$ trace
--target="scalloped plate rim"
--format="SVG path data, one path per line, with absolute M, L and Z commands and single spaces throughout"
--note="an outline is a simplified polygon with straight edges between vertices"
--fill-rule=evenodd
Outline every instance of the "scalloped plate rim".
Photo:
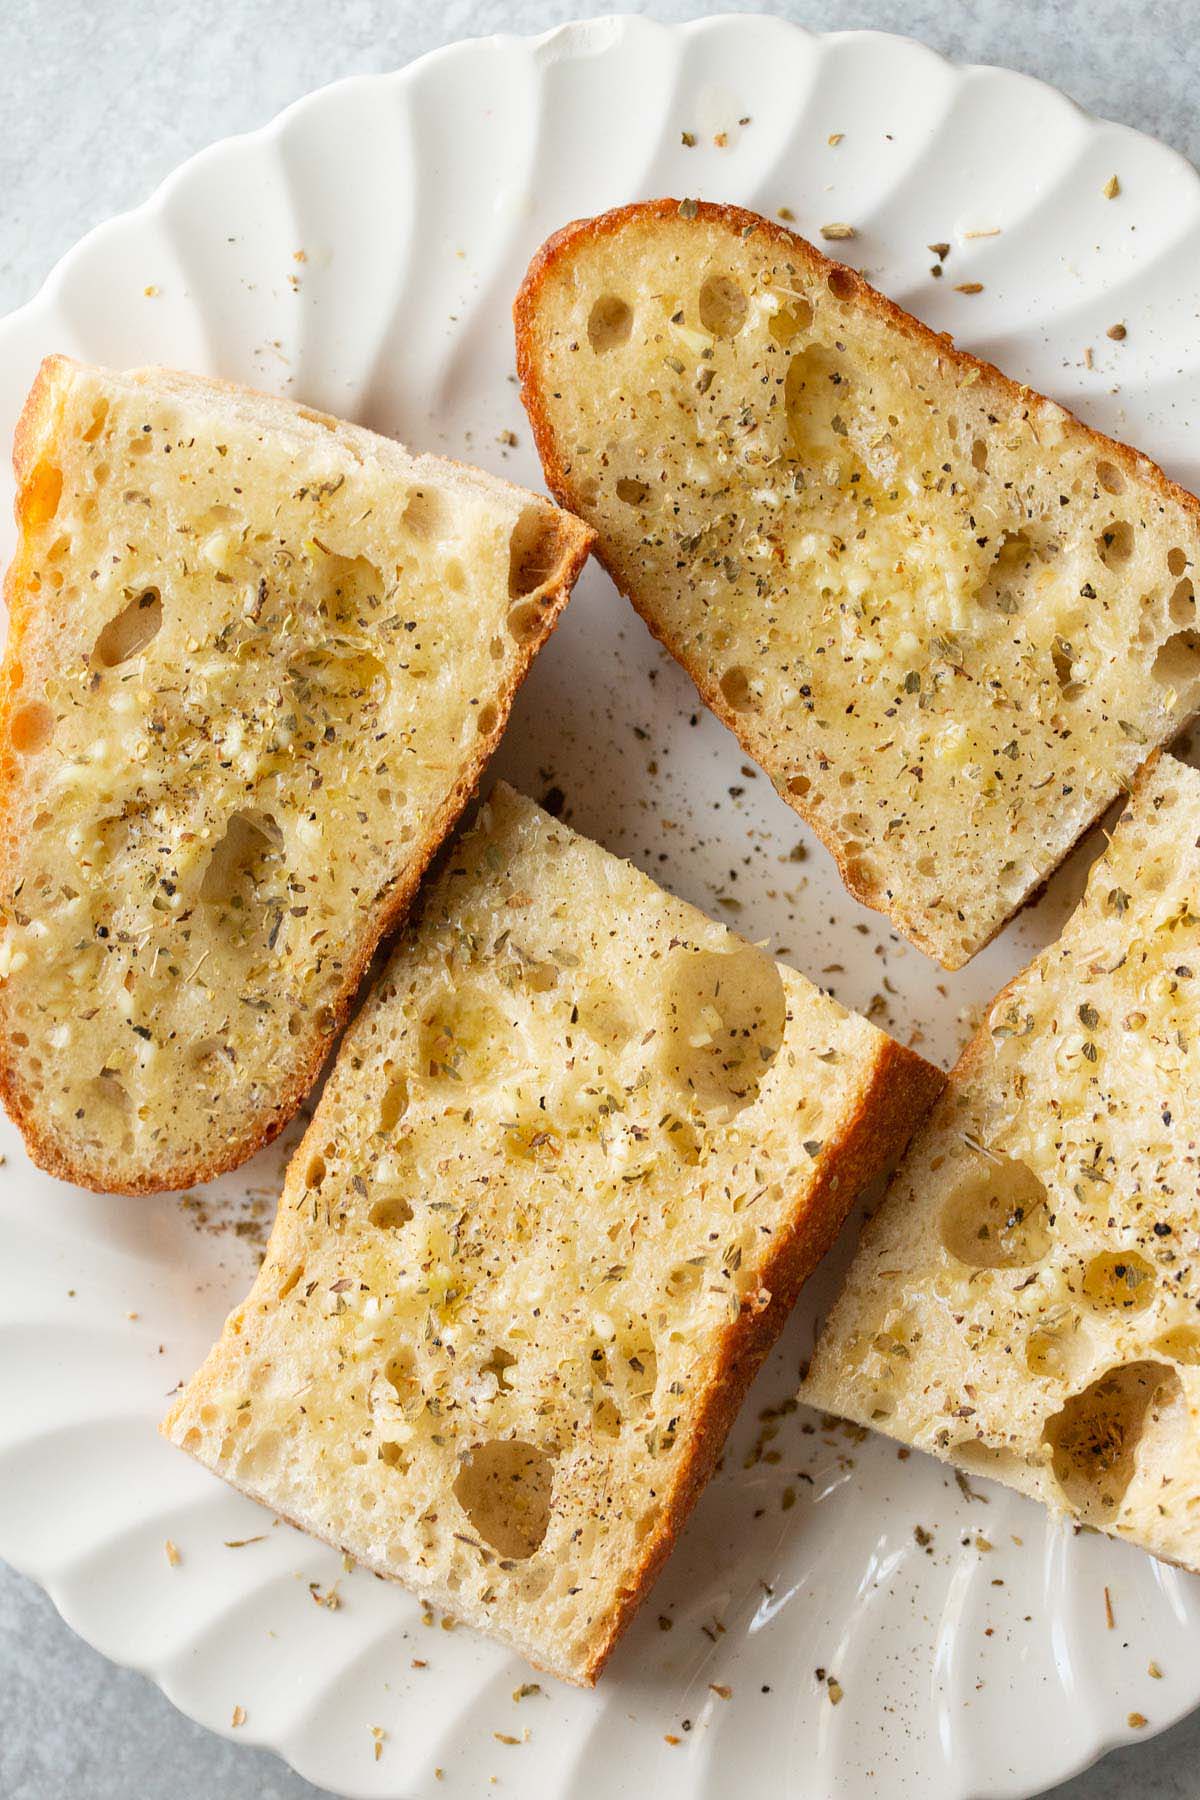
M 898 46 L 952 72 L 959 81 L 974 74 L 998 75 L 1123 138 L 1153 145 L 1200 194 L 1200 173 L 1180 151 L 1132 125 L 1106 118 L 1042 77 L 993 62 L 962 62 L 909 34 L 865 28 L 817 31 L 775 14 L 760 12 L 720 12 L 670 24 L 641 13 L 618 13 L 566 21 L 539 33 L 497 32 L 465 37 L 435 47 L 397 68 L 355 72 L 335 78 L 298 96 L 264 122 L 206 143 L 165 174 L 140 201 L 96 223 L 57 258 L 31 297 L 0 318 L 0 356 L 15 330 L 40 308 L 53 304 L 74 265 L 118 229 L 165 212 L 176 191 L 208 163 L 235 146 L 244 151 L 282 136 L 309 110 L 338 93 L 370 87 L 400 88 L 418 80 L 430 67 L 469 53 L 522 44 L 536 57 L 560 45 L 570 57 L 576 39 L 585 39 L 603 27 L 608 37 L 600 52 L 630 33 L 691 39 L 717 29 L 753 29 L 765 25 L 814 45 L 867 42 Z M 268 1750 L 305 1779 L 311 1780 L 271 1738 L 218 1721 L 187 1704 L 174 1681 L 161 1677 L 152 1658 L 112 1652 L 81 1620 L 65 1575 L 40 1573 L 33 1560 L 6 1554 L 5 1561 L 44 1590 L 67 1626 L 102 1655 L 154 1683 L 181 1713 L 226 1739 Z M 1192 1714 L 1198 1703 L 1186 1703 L 1146 1728 L 1108 1730 L 1087 1752 L 1055 1764 L 1044 1784 L 1055 1787 L 1092 1767 L 1116 1748 L 1148 1741 Z M 369 1789 L 340 1789 L 351 1800 Z

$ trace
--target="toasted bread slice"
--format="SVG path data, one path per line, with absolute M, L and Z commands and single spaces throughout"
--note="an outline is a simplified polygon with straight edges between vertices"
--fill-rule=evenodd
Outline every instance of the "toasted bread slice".
M 1196 1176 L 1200 1123 L 1200 773 L 1163 756 L 1145 769 L 1105 856 L 1093 867 L 1084 899 L 1061 935 L 995 1002 L 867 1230 L 816 1351 L 802 1398 L 977 1472 L 988 1473 L 1082 1522 L 1200 1570 L 1200 1200 Z
M 746 1384 L 859 1188 L 899 1149 L 945 1077 L 818 989 L 502 786 L 449 860 L 345 1041 L 309 1131 L 291 1163 L 265 1263 L 250 1294 L 163 1424 L 166 1435 L 246 1492 L 569 1681 L 591 1684 L 656 1573 L 711 1469 Z
M 404 912 L 424 867 L 471 793 L 532 657 L 552 627 L 589 548 L 588 529 L 532 494 L 278 399 L 188 375 L 152 370 L 119 375 L 54 357 L 43 365 L 17 429 L 19 546 L 6 583 L 11 624 L 0 684 L 0 1092 L 41 1166 L 82 1185 L 129 1192 L 184 1186 L 238 1163 L 281 1128 L 313 1081 L 380 935 Z
M 567 226 L 535 258 L 514 307 L 522 390 L 552 492 L 596 527 L 604 564 L 715 710 L 834 853 L 848 888 L 950 969 L 960 966 L 993 936 L 1132 776 L 1149 747 L 1168 741 L 1200 704 L 1200 647 L 1192 582 L 1200 549 L 1200 506 L 1142 456 L 1087 429 L 1060 408 L 953 347 L 785 228 L 737 208 L 658 200 Z

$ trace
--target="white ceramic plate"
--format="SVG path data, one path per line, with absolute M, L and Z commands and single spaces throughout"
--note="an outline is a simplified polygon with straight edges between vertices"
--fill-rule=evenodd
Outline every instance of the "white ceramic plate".
M 1024 1794 L 1058 1780 L 1130 1735 L 1130 1713 L 1159 1729 L 1200 1701 L 1200 1584 L 1095 1536 L 1065 1534 L 1031 1505 L 983 1482 L 968 1496 L 938 1464 L 820 1427 L 804 1412 L 761 1418 L 790 1394 L 835 1271 L 822 1271 L 753 1393 L 718 1476 L 598 1692 L 511 1697 L 528 1672 L 502 1649 L 422 1621 L 417 1603 L 280 1525 L 156 1438 L 154 1424 L 246 1286 L 283 1163 L 279 1146 L 195 1205 L 87 1196 L 34 1172 L 6 1124 L 0 1195 L 0 1553 L 45 1584 L 68 1621 L 108 1655 L 150 1672 L 177 1704 L 210 1727 L 275 1747 L 312 1781 L 351 1796 L 479 1795 L 495 1773 L 510 1793 L 589 1800 L 628 1794 L 964 1798 Z M 453 47 L 395 75 L 344 81 L 190 162 L 143 207 L 90 235 L 0 332 L 0 422 L 8 433 L 41 354 L 58 349 L 119 366 L 158 360 L 259 384 L 536 484 L 539 476 L 513 382 L 509 303 L 531 251 L 571 217 L 649 194 L 689 194 L 791 212 L 810 235 L 832 220 L 857 226 L 843 250 L 902 303 L 1199 484 L 1200 342 L 1195 326 L 1200 180 L 1174 153 L 1125 129 L 1091 120 L 1042 84 L 1001 70 L 954 67 L 913 43 L 870 33 L 814 38 L 778 20 L 738 16 L 671 30 L 633 18 Z M 1051 935 L 1073 903 L 1096 836 L 1028 913 L 962 975 L 946 978 L 845 895 L 825 854 L 752 769 L 596 568 L 590 570 L 521 698 L 498 763 L 536 798 L 560 786 L 571 822 L 826 982 L 842 997 L 949 1062 L 978 1007 Z M 931 276 L 933 242 L 952 245 L 941 279 Z M 314 1605 L 337 1582 L 340 1608 Z

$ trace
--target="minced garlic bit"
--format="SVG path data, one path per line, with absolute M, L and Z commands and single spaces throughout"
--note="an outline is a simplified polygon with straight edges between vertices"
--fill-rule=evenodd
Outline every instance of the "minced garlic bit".
M 1163 1677 L 1163 1672 L 1159 1664 L 1152 1659 L 1148 1664 L 1147 1672 L 1152 1679 L 1161 1680 Z
M 144 297 L 158 297 L 160 290 L 157 284 L 149 284 L 144 287 L 143 292 Z
M 1117 175 L 1113 174 L 1107 180 L 1102 191 L 1106 199 L 1115 199 L 1121 192 L 1121 185 Z
M 955 291 L 967 295 L 972 295 L 984 291 L 984 287 L 982 283 L 977 281 L 973 281 L 956 284 Z
M 829 135 L 827 139 L 828 146 L 835 147 L 843 141 L 845 134 L 842 132 L 834 132 Z
M 965 230 L 962 234 L 964 240 L 983 239 L 994 237 L 1001 234 L 1001 227 L 990 227 Z
M 165 1541 L 165 1552 L 168 1563 L 172 1568 L 180 1566 L 181 1554 L 174 1541 L 169 1538 Z
M 245 1723 L 247 1715 L 243 1706 L 239 1704 L 234 1706 L 231 1717 L 231 1725 L 234 1729 L 241 1727 Z
M 373 1751 L 374 1759 L 377 1763 L 381 1758 L 384 1744 L 388 1735 L 384 1728 L 373 1725 L 370 1729 L 373 1740 Z M 438 1778 L 441 1778 L 441 1770 L 436 1771 Z

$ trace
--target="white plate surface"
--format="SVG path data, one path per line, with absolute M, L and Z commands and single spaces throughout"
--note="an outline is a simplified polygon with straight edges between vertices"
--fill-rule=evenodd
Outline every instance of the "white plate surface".
M 964 1494 L 940 1465 L 826 1429 L 803 1411 L 761 1418 L 789 1396 L 835 1271 L 816 1279 L 746 1407 L 723 1466 L 598 1692 L 511 1697 L 528 1672 L 504 1650 L 423 1620 L 416 1602 L 279 1524 L 155 1437 L 168 1392 L 195 1366 L 248 1277 L 279 1181 L 279 1146 L 195 1205 L 88 1196 L 33 1171 L 6 1122 L 0 1176 L 0 1554 L 43 1582 L 72 1626 L 112 1657 L 150 1672 L 179 1706 L 211 1727 L 275 1747 L 315 1783 L 351 1796 L 479 1795 L 490 1785 L 547 1800 L 754 1795 L 941 1800 L 1026 1794 L 1064 1777 L 1118 1741 L 1162 1727 L 1200 1701 L 1200 1584 L 1095 1536 L 1064 1533 L 1032 1505 L 982 1481 Z M 1037 81 L 989 68 L 956 68 L 914 43 L 870 33 L 813 37 L 778 20 L 741 16 L 672 29 L 629 18 L 453 47 L 392 76 L 355 78 L 309 97 L 261 132 L 222 143 L 189 163 L 143 207 L 91 234 L 0 332 L 0 419 L 7 434 L 41 355 L 57 349 L 118 366 L 159 360 L 264 386 L 536 484 L 539 475 L 513 381 L 509 303 L 531 251 L 565 220 L 638 197 L 674 192 L 793 212 L 802 231 L 845 220 L 858 235 L 838 248 L 915 312 L 1200 484 L 1200 336 L 1196 328 L 1200 179 L 1174 153 L 1128 130 L 1093 120 Z M 947 978 L 844 895 L 830 862 L 593 567 L 521 697 L 497 766 L 536 797 L 561 787 L 571 822 L 820 980 L 948 1063 L 980 1006 L 1059 928 L 1099 842 L 1095 833 L 1041 901 L 963 974 Z M 952 245 L 941 280 L 930 276 L 935 241 Z

